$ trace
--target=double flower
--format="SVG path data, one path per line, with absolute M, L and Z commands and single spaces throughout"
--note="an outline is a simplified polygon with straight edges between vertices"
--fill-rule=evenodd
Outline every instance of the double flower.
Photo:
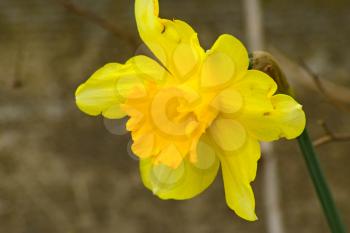
M 207 52 L 201 47 L 196 32 L 186 23 L 179 20 L 170 20 L 159 18 L 158 0 L 135 0 L 135 15 L 139 33 L 143 41 L 158 59 L 157 61 L 142 55 L 133 57 L 124 64 L 110 63 L 98 70 L 76 90 L 76 104 L 83 112 L 95 116 L 101 114 L 106 118 L 117 119 L 128 117 L 126 128 L 130 131 L 133 139 L 132 150 L 140 159 L 140 172 L 144 185 L 162 199 L 175 199 L 180 200 L 192 198 L 206 189 L 214 180 L 221 166 L 227 205 L 241 217 L 251 221 L 256 220 L 254 195 L 250 183 L 255 179 L 260 151 L 259 141 L 272 141 L 283 137 L 289 139 L 299 136 L 305 126 L 305 115 L 300 104 L 288 95 L 276 94 L 277 85 L 268 75 L 256 70 L 248 70 L 249 62 L 247 51 L 240 41 L 231 35 L 221 35 Z

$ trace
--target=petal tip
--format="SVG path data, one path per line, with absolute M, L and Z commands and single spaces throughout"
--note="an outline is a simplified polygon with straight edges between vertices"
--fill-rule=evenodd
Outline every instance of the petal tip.
M 248 221 L 257 221 L 258 219 L 258 218 L 255 212 L 254 208 L 252 209 L 241 211 L 235 211 L 238 216 Z

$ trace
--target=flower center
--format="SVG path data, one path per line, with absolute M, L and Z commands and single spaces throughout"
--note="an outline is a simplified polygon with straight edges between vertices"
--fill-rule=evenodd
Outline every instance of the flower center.
M 188 140 L 199 126 L 200 122 L 194 111 L 200 100 L 200 96 L 196 92 L 192 90 L 187 88 L 175 87 L 170 87 L 159 90 L 154 96 L 152 100 L 150 111 L 151 116 L 154 124 L 160 133 L 167 137 L 172 137 L 180 139 Z
M 134 153 L 142 158 L 149 157 L 154 157 L 153 162 L 163 164 L 175 168 L 179 166 L 184 158 L 188 157 L 192 161 L 196 161 L 197 144 L 201 136 L 211 124 L 218 114 L 218 110 L 212 106 L 213 95 L 202 94 L 196 86 L 189 83 L 178 85 L 169 84 L 160 87 L 154 86 L 150 88 L 147 95 L 144 99 L 132 100 L 128 99 L 124 105 L 126 111 L 130 117 L 127 126 L 132 133 L 134 144 L 133 149 Z

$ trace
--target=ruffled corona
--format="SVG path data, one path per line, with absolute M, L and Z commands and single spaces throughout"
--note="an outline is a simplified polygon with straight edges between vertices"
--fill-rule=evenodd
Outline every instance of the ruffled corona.
M 128 117 L 127 128 L 131 133 L 133 141 L 132 150 L 140 159 L 140 172 L 144 184 L 162 199 L 186 199 L 196 196 L 204 190 L 214 181 L 221 163 L 227 205 L 241 217 L 248 220 L 256 220 L 254 195 L 250 185 L 255 178 L 260 151 L 259 141 L 273 141 L 282 137 L 291 139 L 300 135 L 305 126 L 305 116 L 301 106 L 290 96 L 275 93 L 277 89 L 276 83 L 268 75 L 256 70 L 248 70 L 248 54 L 241 42 L 231 35 L 221 35 L 210 50 L 205 51 L 200 45 L 195 31 L 183 21 L 162 19 L 158 17 L 159 9 L 157 0 L 135 0 L 135 14 L 139 33 L 142 39 L 158 59 L 159 63 L 145 56 L 135 56 L 124 64 L 111 63 L 98 70 L 90 79 L 79 87 L 76 92 L 76 101 L 79 108 L 89 115 L 102 115 L 108 118 L 117 119 Z

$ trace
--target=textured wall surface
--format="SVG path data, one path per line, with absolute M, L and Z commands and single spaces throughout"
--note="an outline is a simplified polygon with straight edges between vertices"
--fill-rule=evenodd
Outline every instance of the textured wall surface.
M 265 232 L 268 210 L 263 201 L 264 180 L 259 172 L 253 185 L 257 199 L 257 213 L 260 221 L 249 223 L 241 220 L 226 207 L 221 177 L 203 194 L 191 200 L 179 202 L 159 200 L 143 186 L 139 177 L 137 160 L 128 154 L 129 135 L 114 135 L 107 130 L 116 130 L 118 122 L 112 122 L 86 116 L 77 109 L 74 102 L 74 92 L 77 86 L 99 67 L 108 62 L 123 62 L 135 53 L 137 48 L 132 47 L 122 38 L 116 36 L 86 19 L 67 10 L 56 0 L 0 0 L 0 232 L 13 233 L 34 233 L 39 232 L 62 233 L 76 232 L 93 233 L 160 233 Z M 350 1 L 294 1 L 268 0 L 263 2 L 265 34 L 268 47 L 277 50 L 293 60 L 303 59 L 323 78 L 338 84 L 350 87 L 350 48 L 348 44 L 350 37 Z M 328 232 L 325 220 L 295 141 L 281 141 L 276 144 L 282 213 L 287 232 Z M 208 49 L 220 33 L 231 33 L 245 42 L 244 15 L 241 0 L 161 0 L 161 15 L 168 18 L 179 18 L 188 22 L 198 31 L 202 44 Z M 349 182 L 350 142 L 325 144 L 319 148 L 320 158 L 336 200 L 346 223 L 350 225 L 350 187 Z M 322 95 L 306 86 L 296 85 L 295 89 L 309 117 L 309 126 L 313 139 L 324 133 L 316 120 L 325 120 L 337 132 L 350 132 L 350 114 L 336 109 Z M 133 15 L 133 3 L 127 0 L 75 0 L 76 4 L 92 11 L 114 24 L 126 34 L 131 34 L 140 44 Z M 289 77 L 293 80 L 293 70 L 289 70 Z M 259 167 L 263 168 L 265 160 L 261 160 Z

